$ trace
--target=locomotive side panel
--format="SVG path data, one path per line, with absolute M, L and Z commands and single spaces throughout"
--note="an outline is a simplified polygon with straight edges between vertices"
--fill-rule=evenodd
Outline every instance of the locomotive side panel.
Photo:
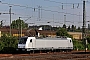
M 36 40 L 36 48 L 54 48 L 55 49 L 62 48 L 66 49 L 64 48 L 68 48 L 68 40 Z

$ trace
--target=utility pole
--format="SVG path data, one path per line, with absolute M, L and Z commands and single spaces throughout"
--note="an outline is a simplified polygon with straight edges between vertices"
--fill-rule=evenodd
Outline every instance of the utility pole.
M 11 13 L 11 7 L 13 6 L 9 6 L 10 7 L 9 12 L 10 13 L 0 13 L 0 15 L 3 14 L 10 14 L 10 37 L 11 35 L 11 14 L 15 14 L 13 13 Z
M 42 7 L 38 6 L 38 20 L 40 21 L 41 20 L 40 17 L 40 8 Z
M 22 20 L 20 20 L 21 26 L 21 38 L 22 36 Z
M 53 28 L 54 26 L 54 13 L 53 15 Z
M 20 18 L 22 17 L 19 17 L 20 24 L 19 22 L 18 26 L 19 34 L 19 39 L 21 35 L 21 19 Z
M 19 30 L 19 35 L 20 33 L 19 37 L 22 37 L 22 25 L 23 21 L 22 23 L 23 20 L 20 19 L 23 18 L 28 18 L 26 17 L 19 17 L 20 23 L 18 24 Z M 24 22 L 31 18 L 30 16 L 29 18 L 24 21 Z
M 66 15 L 64 15 L 64 23 L 66 26 Z
M 85 53 L 87 48 L 86 46 L 87 44 L 86 33 L 86 15 L 85 4 L 85 0 L 83 0 L 83 22 L 82 33 L 82 37 L 85 47 Z
M 9 11 L 10 17 L 10 37 L 11 35 L 11 7 L 13 6 L 8 6 L 10 7 Z
M 22 20 L 20 18 L 22 17 L 19 17 L 20 22 L 19 25 L 19 37 L 22 37 Z

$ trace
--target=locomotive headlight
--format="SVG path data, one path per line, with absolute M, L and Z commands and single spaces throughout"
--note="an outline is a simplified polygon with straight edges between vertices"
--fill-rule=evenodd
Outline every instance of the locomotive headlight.
M 18 48 L 25 48 L 25 46 L 18 46 Z

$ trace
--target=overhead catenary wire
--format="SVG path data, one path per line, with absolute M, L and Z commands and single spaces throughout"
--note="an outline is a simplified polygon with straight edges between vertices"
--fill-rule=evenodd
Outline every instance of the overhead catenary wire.
M 21 7 L 30 8 L 34 10 L 34 12 L 37 8 L 38 10 L 38 8 L 28 6 L 24 6 L 15 4 L 3 3 L 0 1 L 1 4 L 3 4 L 11 6 L 12 5 L 13 6 L 17 6 Z M 48 11 L 56 13 L 62 13 L 72 15 L 81 16 L 83 15 L 74 14 L 65 12 L 61 12 L 57 11 L 47 10 L 42 8 L 41 10 Z M 68 3 L 66 4 L 70 4 L 72 3 Z M 51 0 L 46 0 L 49 1 Z M 67 3 L 62 3 L 65 4 Z M 76 4 L 78 3 L 73 3 Z M 88 17 L 90 16 L 85 16 Z M 59 1 L 58 3 L 60 3 Z M 54 1 L 53 0 L 53 2 L 54 2 Z M 79 4 L 80 4 L 80 3 L 79 2 Z M 62 6 L 63 6 L 63 5 L 62 4 Z M 62 8 L 63 10 L 63 7 Z
M 9 5 L 22 7 L 26 8 L 30 8 L 34 10 L 35 13 L 36 9 L 39 9 L 37 8 L 28 6 L 24 6 L 15 4 L 3 3 L 0 1 L 1 4 Z M 56 11 L 44 9 L 43 10 L 43 6 L 41 10 L 48 11 L 56 13 L 62 13 L 71 15 L 82 16 L 82 15 L 75 14 L 71 13 L 63 12 Z M 87 16 L 85 17 L 90 17 L 88 16 Z M 79 7 L 79 4 L 78 5 Z M 62 6 L 63 6 L 63 5 L 62 4 Z M 63 9 L 63 8 L 62 7 L 62 9 Z
M 28 6 L 24 6 L 15 4 L 3 3 L 0 1 L 1 4 L 3 4 L 11 6 L 12 5 L 13 6 L 17 6 L 21 7 L 30 8 L 34 10 L 34 12 L 37 8 L 38 10 L 38 8 Z M 72 15 L 81 16 L 83 15 L 74 14 L 70 13 L 62 12 L 51 10 L 43 9 L 43 6 L 41 10 L 48 11 L 56 13 L 62 13 Z M 89 17 L 88 15 L 87 17 Z
M 46 1 L 57 3 L 62 4 L 63 3 L 55 1 L 47 0 L 43 0 Z M 63 4 L 84 4 L 82 3 L 64 3 Z
M 77 8 L 80 8 L 78 7 L 84 3 L 66 3 L 54 1 L 48 0 L 43 0 L 46 1 L 56 3 L 63 5 L 62 6 L 62 10 L 65 4 L 68 5 L 73 5 L 73 7 L 74 9 L 75 7 L 74 6 L 77 5 L 76 9 Z
M 47 11 L 55 13 L 62 13 L 72 15 L 81 16 L 83 15 L 71 13 L 66 12 L 62 12 L 53 10 L 49 9 L 51 10 L 47 9 L 46 9 L 42 7 L 42 9 L 40 10 Z M 16 6 L 20 7 L 29 8 L 33 9 L 34 12 L 39 9 L 37 8 L 28 6 L 24 6 L 15 4 L 3 3 L 1 1 L 1 4 L 9 5 Z M 77 7 L 80 6 L 79 2 L 77 6 Z M 62 3 L 62 5 L 64 9 L 64 5 Z M 89 17 L 88 15 L 87 17 Z M 74 7 L 75 9 L 75 6 Z M 17 14 L 16 13 L 16 15 L 17 15 Z

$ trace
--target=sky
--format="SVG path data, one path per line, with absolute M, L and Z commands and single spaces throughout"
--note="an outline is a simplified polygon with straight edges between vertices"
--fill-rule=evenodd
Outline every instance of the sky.
M 0 0 L 1 1 L 0 4 L 0 13 L 9 13 L 9 11 L 10 7 L 8 6 L 12 6 L 11 8 L 11 12 L 15 14 L 12 14 L 11 17 L 11 21 L 16 20 L 20 17 L 21 17 L 21 18 L 24 22 L 29 24 L 29 26 L 36 25 L 51 25 L 56 27 L 57 25 L 57 27 L 60 26 L 60 27 L 64 24 L 66 24 L 67 27 L 73 25 L 77 26 L 78 27 L 82 27 L 83 23 L 82 25 L 83 19 L 82 21 L 83 16 L 82 18 L 83 14 L 83 0 Z M 3 25 L 10 25 L 10 14 L 1 14 L 0 17 L 0 21 L 3 20 Z M 90 20 L 90 9 L 89 4 L 90 6 L 90 0 L 86 1 L 86 26 L 87 26 L 90 22 L 87 22 L 88 21 Z M 49 22 L 51 23 L 46 23 Z

